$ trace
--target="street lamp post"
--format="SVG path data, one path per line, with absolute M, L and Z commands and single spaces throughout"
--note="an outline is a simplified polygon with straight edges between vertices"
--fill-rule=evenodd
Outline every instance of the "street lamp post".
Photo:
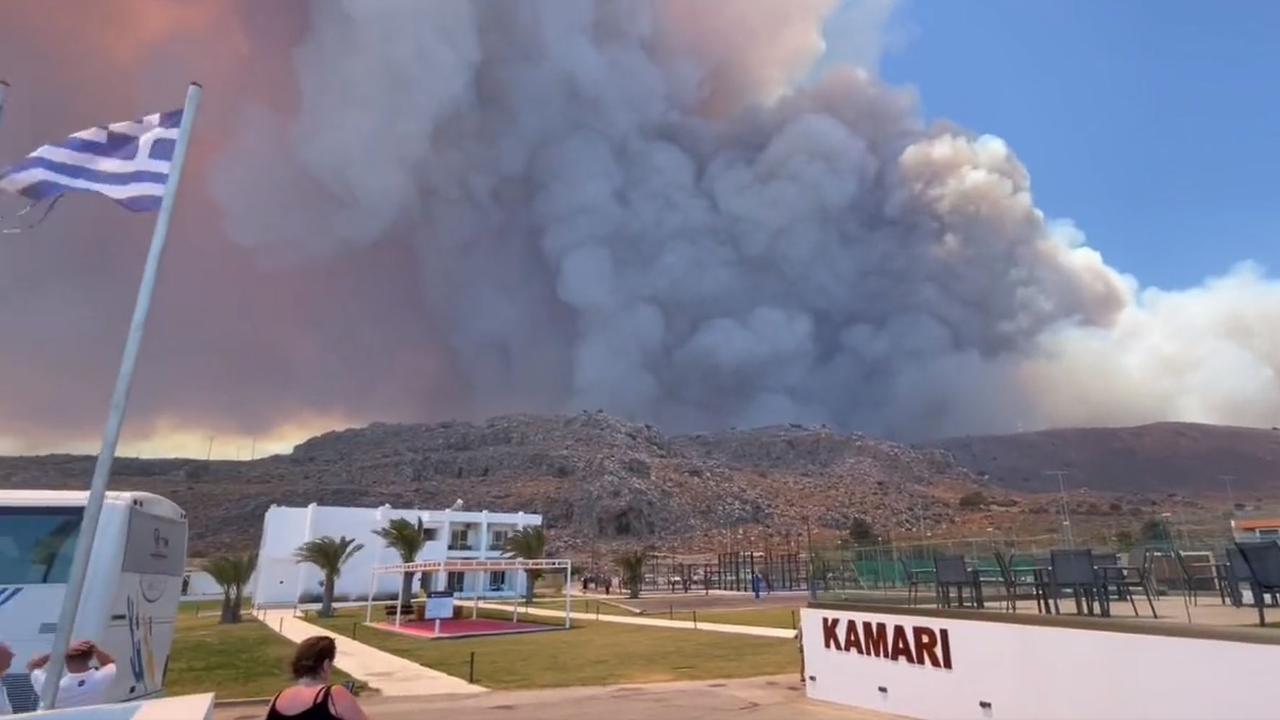
M 1056 476 L 1060 487 L 1060 494 L 1062 518 L 1062 524 L 1065 532 L 1068 548 L 1074 548 L 1074 541 L 1069 512 L 1069 505 L 1065 491 L 1065 484 L 1064 477 L 1067 473 L 1061 470 L 1045 471 L 1044 474 L 1049 475 Z

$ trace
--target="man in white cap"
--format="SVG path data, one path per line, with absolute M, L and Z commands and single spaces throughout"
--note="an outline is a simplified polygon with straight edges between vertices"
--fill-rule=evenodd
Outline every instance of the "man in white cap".
M 61 708 L 86 706 L 104 703 L 116 676 L 116 665 L 113 657 L 90 640 L 74 643 L 67 651 L 65 663 L 66 674 L 60 679 L 57 705 Z M 42 692 L 46 675 L 45 666 L 49 662 L 50 654 L 45 654 L 28 663 L 32 683 L 38 695 Z M 95 668 L 90 661 L 97 663 Z M 43 698 L 41 704 L 43 710 Z

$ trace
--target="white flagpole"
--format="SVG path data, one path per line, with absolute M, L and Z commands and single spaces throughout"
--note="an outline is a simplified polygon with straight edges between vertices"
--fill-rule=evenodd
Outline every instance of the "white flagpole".
M 0 121 L 3 117 L 3 110 L 9 85 L 6 81 L 0 79 Z
M 192 83 L 188 89 L 165 190 L 154 227 L 150 246 L 110 405 L 101 451 L 97 457 L 88 498 L 75 550 L 43 688 L 40 693 L 43 709 L 56 707 L 58 688 L 83 591 L 90 558 L 120 431 L 123 422 L 134 369 L 142 340 L 185 158 L 202 91 L 200 84 Z

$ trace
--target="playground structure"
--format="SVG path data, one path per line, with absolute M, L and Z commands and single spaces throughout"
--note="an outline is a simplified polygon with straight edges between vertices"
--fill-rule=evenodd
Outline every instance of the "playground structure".
M 480 617 L 480 604 L 484 598 L 482 590 L 471 594 L 472 609 L 470 618 L 459 617 L 452 602 L 453 594 L 448 591 L 433 591 L 422 604 L 422 618 L 417 617 L 413 598 L 404 598 L 403 583 L 394 605 L 388 606 L 386 622 L 374 623 L 373 590 L 381 576 L 390 574 L 401 578 L 406 574 L 453 575 L 463 582 L 457 584 L 463 587 L 468 575 L 475 575 L 482 579 L 495 572 L 563 572 L 565 576 L 565 611 L 564 630 L 571 627 L 572 584 L 569 580 L 572 572 L 572 562 L 566 559 L 536 559 L 499 558 L 495 559 L 442 559 L 374 566 L 370 573 L 368 598 L 366 602 L 366 623 L 383 626 L 387 629 L 424 638 L 450 638 L 541 631 L 551 629 L 548 625 L 519 622 L 520 599 L 506 599 L 513 604 L 511 622 Z M 478 581 L 473 586 L 483 587 L 483 583 Z M 442 607 L 436 604 L 441 600 L 445 601 Z

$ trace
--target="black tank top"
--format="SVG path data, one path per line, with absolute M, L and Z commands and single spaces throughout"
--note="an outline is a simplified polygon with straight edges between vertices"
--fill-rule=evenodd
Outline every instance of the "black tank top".
M 266 716 L 265 720 L 342 720 L 330 710 L 329 702 L 331 691 L 331 686 L 324 686 L 317 694 L 311 706 L 295 714 L 285 714 L 278 710 L 276 706 L 280 693 L 273 699 Z

